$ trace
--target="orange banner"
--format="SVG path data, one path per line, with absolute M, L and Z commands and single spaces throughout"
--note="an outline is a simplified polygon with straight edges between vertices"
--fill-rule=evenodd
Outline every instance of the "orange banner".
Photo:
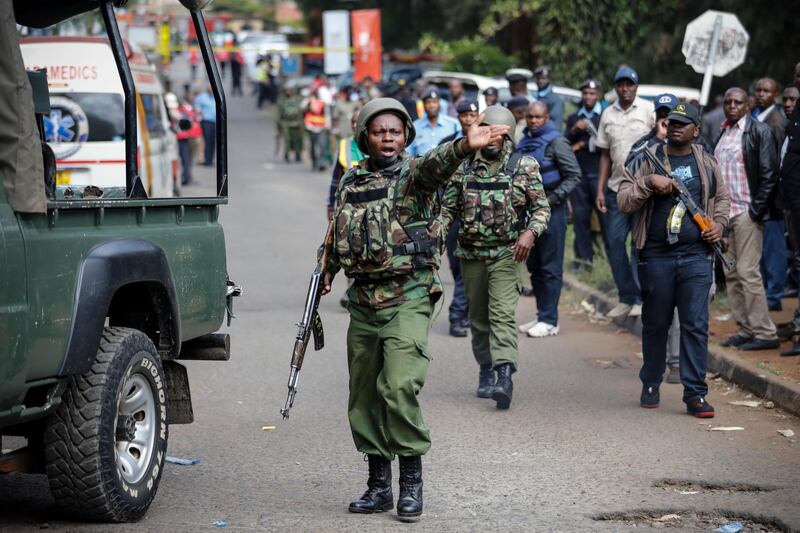
M 359 82 L 369 76 L 377 83 L 382 77 L 381 67 L 382 63 L 381 58 L 381 25 L 379 9 L 352 10 L 351 16 L 352 42 L 354 49 L 354 81 Z

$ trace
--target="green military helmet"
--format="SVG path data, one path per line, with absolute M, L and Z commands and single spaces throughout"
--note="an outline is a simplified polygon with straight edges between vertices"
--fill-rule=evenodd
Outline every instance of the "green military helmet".
M 507 136 L 514 146 L 514 135 L 517 123 L 512 112 L 505 107 L 498 105 L 493 105 L 486 108 L 483 112 L 484 118 L 481 124 L 496 125 L 506 125 L 510 127 Z
M 405 148 L 414 140 L 416 134 L 412 119 L 402 104 L 397 100 L 393 98 L 377 98 L 366 103 L 359 113 L 357 120 L 356 137 L 357 144 L 360 150 L 365 154 L 369 154 L 369 148 L 367 140 L 367 129 L 370 122 L 377 115 L 388 112 L 398 115 L 404 123 L 406 132 L 405 139 Z

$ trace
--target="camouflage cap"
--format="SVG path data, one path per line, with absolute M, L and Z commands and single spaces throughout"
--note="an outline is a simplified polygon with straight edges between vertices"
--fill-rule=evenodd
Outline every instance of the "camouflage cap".
M 405 128 L 405 146 L 407 147 L 415 138 L 416 134 L 412 119 L 402 104 L 397 100 L 393 98 L 378 98 L 368 102 L 360 111 L 357 118 L 356 137 L 357 144 L 359 148 L 363 153 L 368 154 L 369 150 L 367 139 L 367 129 L 371 120 L 379 114 L 388 113 L 392 113 L 396 115 L 403 121 Z
M 505 125 L 509 126 L 509 131 L 506 135 L 514 145 L 514 134 L 517 123 L 511 111 L 504 107 L 497 105 L 486 107 L 483 112 L 484 118 L 482 122 L 483 124 L 496 125 Z

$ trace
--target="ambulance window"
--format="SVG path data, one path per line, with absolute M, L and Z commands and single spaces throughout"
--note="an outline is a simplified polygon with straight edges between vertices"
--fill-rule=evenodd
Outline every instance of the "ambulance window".
M 165 133 L 160 96 L 142 93 L 140 95 L 145 115 L 145 120 L 150 137 L 164 137 Z
M 51 113 L 45 119 L 45 128 L 48 142 L 84 142 L 119 141 L 124 139 L 125 129 L 123 106 L 123 99 L 121 95 L 108 93 L 63 93 L 50 96 L 51 104 Z

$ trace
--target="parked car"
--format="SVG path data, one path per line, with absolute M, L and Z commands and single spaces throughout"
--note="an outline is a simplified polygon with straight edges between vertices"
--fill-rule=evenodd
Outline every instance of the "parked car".
M 477 100 L 481 109 L 485 107 L 485 100 L 483 96 L 483 91 L 491 86 L 498 89 L 499 102 L 505 102 L 510 99 L 507 80 L 503 78 L 496 78 L 466 73 L 442 71 L 427 71 L 423 74 L 423 78 L 427 83 L 438 86 L 445 95 L 449 95 L 449 83 L 453 80 L 460 80 L 464 86 L 465 96 Z M 578 90 L 553 84 L 553 91 L 564 98 L 566 103 L 578 104 L 582 93 Z M 530 82 L 528 87 L 532 99 L 537 89 L 535 82 Z
M 286 54 L 289 52 L 289 44 L 285 35 L 267 32 L 249 32 L 243 38 L 239 44 L 241 53 L 245 62 L 245 75 L 250 82 L 256 82 L 258 79 L 257 68 L 257 62 L 263 58 Z
M 700 99 L 700 91 L 694 88 L 677 86 L 640 84 L 636 92 L 638 96 L 648 100 L 652 100 L 660 94 L 669 93 L 674 95 L 681 100 L 690 103 L 697 103 Z M 610 103 L 616 102 L 617 97 L 616 92 L 612 89 L 604 95 L 606 100 Z

